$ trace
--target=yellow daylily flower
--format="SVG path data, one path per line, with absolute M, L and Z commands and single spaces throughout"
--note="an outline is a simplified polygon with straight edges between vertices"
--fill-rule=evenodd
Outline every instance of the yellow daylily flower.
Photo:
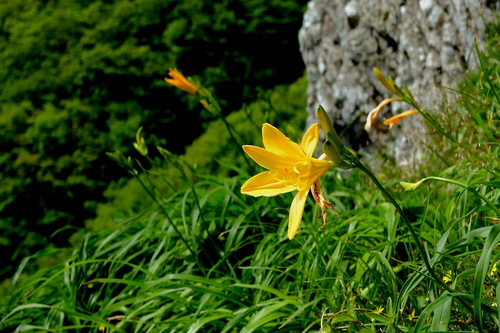
M 175 69 L 170 68 L 168 75 L 172 78 L 164 78 L 165 81 L 170 84 L 188 93 L 192 94 L 196 94 L 198 90 L 197 86 L 192 82 L 185 77 L 182 73 Z
M 305 204 L 309 190 L 316 180 L 335 164 L 331 161 L 317 159 L 312 157 L 318 142 L 319 134 L 319 128 L 318 124 L 311 125 L 304 135 L 300 145 L 292 141 L 272 125 L 265 123 L 262 130 L 264 148 L 249 145 L 243 146 L 244 151 L 257 163 L 268 170 L 250 178 L 241 186 L 241 193 L 257 197 L 262 196 L 273 196 L 297 190 L 295 197 L 290 208 L 288 228 L 288 238 L 293 240 L 298 230 L 301 222 Z
M 402 120 L 403 119 L 412 115 L 419 112 L 417 111 L 419 110 L 408 110 L 390 118 L 384 120 L 384 124 L 386 125 L 390 128 L 395 124 Z

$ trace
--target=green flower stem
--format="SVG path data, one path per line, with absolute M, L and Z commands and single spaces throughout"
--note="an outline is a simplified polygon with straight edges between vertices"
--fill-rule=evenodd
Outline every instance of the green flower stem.
M 207 235 L 207 237 L 214 248 L 217 249 L 218 253 L 222 252 L 221 251 L 220 246 L 214 241 L 212 237 L 210 237 L 209 226 L 205 219 L 202 209 L 202 207 L 195 188 L 193 182 L 189 181 L 191 190 L 195 201 L 195 203 L 199 211 L 199 215 L 203 228 Z M 211 267 L 215 265 L 211 256 L 207 256 L 207 257 L 211 264 Z M 210 273 L 206 276 L 209 277 Z
M 458 143 L 456 139 L 449 133 L 439 125 L 439 123 L 426 111 L 421 108 L 417 103 L 413 103 L 412 101 L 405 100 L 406 102 L 416 108 L 423 117 L 440 133 L 454 143 Z
M 351 162 L 362 171 L 369 176 L 369 177 L 377 187 L 382 193 L 385 198 L 394 206 L 400 215 L 403 221 L 407 227 L 411 235 L 424 262 L 424 264 L 432 279 L 442 287 L 446 290 L 451 293 L 456 292 L 442 281 L 436 274 L 433 268 L 430 263 L 427 255 L 411 223 L 402 209 L 396 201 L 385 188 L 378 180 L 368 167 L 366 167 L 357 157 Z M 473 314 L 473 309 L 462 298 L 458 297 L 458 299 L 462 304 L 465 307 Z
M 234 129 L 232 127 L 221 113 L 218 114 L 220 114 L 220 118 L 223 122 L 224 123 L 229 134 L 234 143 L 238 146 L 237 149 L 240 154 L 244 159 L 246 163 L 250 170 L 254 170 L 254 166 L 250 162 L 246 156 L 241 148 L 242 145 L 239 143 L 235 136 L 233 132 Z
M 424 261 L 424 263 L 432 278 L 450 292 L 454 291 L 443 282 L 436 275 L 428 259 L 428 257 L 417 235 L 414 230 L 413 226 L 402 209 L 393 197 L 389 193 L 385 188 L 378 180 L 375 176 L 360 160 L 355 161 L 356 167 L 357 167 L 370 177 L 373 182 L 382 193 L 385 198 L 394 206 L 400 215 L 402 219 L 406 225 Z
M 453 142 L 457 144 L 457 140 L 451 136 L 451 134 L 441 127 L 437 121 L 425 110 L 420 107 L 420 106 L 415 100 L 411 93 L 405 86 L 403 90 L 396 86 L 396 90 L 400 91 L 395 95 L 398 95 L 403 101 L 412 106 L 435 128 L 443 135 Z
M 188 250 L 195 259 L 202 272 L 204 273 L 204 268 L 200 261 L 199 263 L 198 255 L 189 244 L 180 231 L 170 218 L 167 212 L 163 206 L 159 201 L 155 193 L 151 191 L 148 187 L 142 180 L 139 175 L 137 171 L 133 170 L 128 171 L 138 180 L 140 184 L 143 188 L 153 200 L 165 216 L 170 225 L 173 227 L 174 231 L 178 234 L 180 239 L 184 244 Z
M 182 177 L 186 183 L 188 183 L 194 199 L 195 200 L 195 204 L 199 211 L 199 215 L 201 222 L 202 227 L 208 238 L 213 247 L 219 252 L 221 251 L 220 246 L 210 237 L 209 228 L 208 224 L 205 219 L 200 201 L 195 187 L 193 182 L 188 175 L 182 164 L 178 162 L 173 163 L 181 173 Z M 211 257 L 207 255 L 207 257 L 210 262 L 213 267 L 214 263 Z M 191 172 L 195 173 L 194 172 L 191 168 Z
M 467 185 L 456 181 L 445 178 L 431 176 L 429 177 L 424 178 L 418 182 L 423 182 L 429 180 L 436 180 L 445 182 L 459 186 L 468 190 L 469 190 L 476 195 L 481 199 L 494 211 L 500 216 L 500 209 L 499 209 L 489 200 L 481 193 L 479 192 Z
M 242 145 L 239 143 L 235 135 L 234 134 L 234 129 L 224 116 L 222 112 L 222 110 L 219 104 L 213 95 L 209 95 L 209 100 L 213 109 L 213 112 L 221 119 L 225 126 L 228 132 L 231 139 L 237 146 L 237 150 L 243 158 L 249 168 L 249 170 L 253 171 L 254 170 L 254 166 L 252 164 L 248 159 L 246 155 L 241 148 Z

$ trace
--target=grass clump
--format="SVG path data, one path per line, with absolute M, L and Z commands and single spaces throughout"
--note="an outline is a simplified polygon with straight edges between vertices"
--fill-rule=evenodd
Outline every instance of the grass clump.
M 257 171 L 254 165 L 248 164 L 235 152 L 236 163 L 221 158 L 218 170 L 227 169 L 227 174 L 203 173 L 184 159 L 159 148 L 157 157 L 144 156 L 135 160 L 116 151 L 112 156 L 139 184 L 156 205 L 119 222 L 117 226 L 101 231 L 82 233 L 79 247 L 64 261 L 26 277 L 23 272 L 29 261 L 55 253 L 45 251 L 23 261 L 12 281 L 12 294 L 3 302 L 0 328 L 11 331 L 124 332 L 407 332 L 468 331 L 487 332 L 499 329 L 498 289 L 500 274 L 497 268 L 500 258 L 497 245 L 500 240 L 500 182 L 498 178 L 499 136 L 498 63 L 493 56 L 487 57 L 478 52 L 481 62 L 480 72 L 461 86 L 455 110 L 468 117 L 451 116 L 437 123 L 433 111 L 421 110 L 408 91 L 385 82 L 406 102 L 418 110 L 435 131 L 429 134 L 434 142 L 427 156 L 441 166 L 439 172 L 401 184 L 399 180 L 385 183 L 381 193 L 369 182 L 374 179 L 359 165 L 349 170 L 332 169 L 321 178 L 325 199 L 333 203 L 340 215 L 328 214 L 328 227 L 321 229 L 320 210 L 308 197 L 300 231 L 292 242 L 287 239 L 288 210 L 294 195 L 252 198 L 240 195 L 241 184 Z M 228 139 L 240 144 L 241 137 L 229 135 L 243 121 L 235 115 L 236 122 L 222 116 L 217 131 L 227 131 Z M 159 185 L 160 181 L 171 182 L 166 171 L 174 169 L 180 186 Z M 432 152 L 447 152 L 445 159 Z

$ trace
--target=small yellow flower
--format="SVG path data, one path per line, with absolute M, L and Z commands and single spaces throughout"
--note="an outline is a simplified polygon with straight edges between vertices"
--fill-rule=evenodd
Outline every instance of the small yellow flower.
M 450 270 L 448 270 L 446 274 L 442 277 L 443 282 L 448 283 L 452 281 L 452 271 Z
M 488 274 L 489 278 L 490 277 L 494 276 L 497 271 L 498 271 L 497 266 L 497 265 L 495 262 L 491 269 L 489 273 Z
M 169 69 L 169 73 L 167 74 L 172 78 L 165 78 L 164 80 L 168 83 L 188 93 L 193 94 L 197 94 L 198 90 L 197 86 L 191 81 L 185 77 L 182 73 L 175 69 Z
M 419 110 L 409 110 L 404 112 L 403 112 L 395 116 L 384 120 L 384 124 L 392 128 L 393 125 L 397 123 L 403 119 L 412 115 L 419 112 L 417 111 Z
M 332 162 L 311 157 L 318 143 L 319 133 L 319 124 L 313 124 L 305 133 L 300 145 L 292 141 L 272 125 L 267 123 L 263 125 L 262 131 L 264 148 L 253 146 L 243 146 L 244 151 L 258 164 L 269 170 L 258 174 L 245 182 L 241 188 L 241 193 L 253 196 L 273 196 L 297 190 L 295 197 L 290 208 L 288 228 L 288 238 L 293 239 L 299 229 L 308 193 L 314 182 L 329 169 L 336 165 Z
M 372 311 L 377 314 L 381 314 L 384 310 L 384 308 L 382 307 L 378 307 L 374 310 Z
M 411 313 L 408 315 L 408 318 L 411 322 L 413 319 L 414 317 L 415 319 L 415 310 L 413 309 Z

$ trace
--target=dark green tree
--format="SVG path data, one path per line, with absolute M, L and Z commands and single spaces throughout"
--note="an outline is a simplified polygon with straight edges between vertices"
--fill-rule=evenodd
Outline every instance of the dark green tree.
M 202 133 L 212 116 L 202 109 L 193 97 L 171 88 L 162 80 L 170 67 L 177 67 L 187 75 L 194 76 L 215 91 L 227 113 L 255 99 L 257 86 L 265 88 L 294 81 L 304 73 L 296 39 L 306 1 L 278 0 L 229 1 L 185 0 L 110 0 L 106 1 L 64 0 L 8 0 L 0 3 L 0 126 L 2 133 L 0 140 L 0 252 L 9 254 L 0 258 L 0 274 L 10 274 L 18 260 L 51 241 L 63 246 L 72 232 L 71 227 L 81 228 L 84 220 L 93 217 L 97 203 L 104 200 L 103 191 L 114 181 L 126 175 L 123 170 L 104 155 L 112 149 L 129 149 L 137 128 L 144 124 L 151 141 L 177 153 L 183 153 L 186 146 Z M 70 227 L 52 236 L 61 227 Z M 186 129 L 178 136 L 179 128 Z

